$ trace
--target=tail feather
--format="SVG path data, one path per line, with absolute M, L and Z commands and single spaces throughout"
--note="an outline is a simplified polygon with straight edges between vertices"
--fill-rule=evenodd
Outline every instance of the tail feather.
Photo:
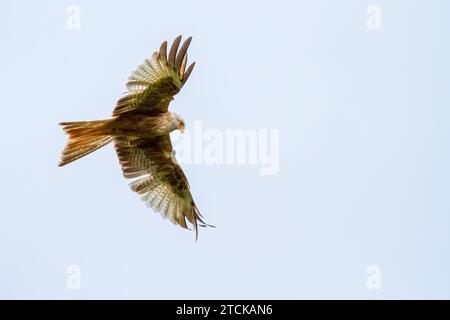
M 65 133 L 69 135 L 69 141 L 62 154 L 59 166 L 63 166 L 80 158 L 85 156 L 102 147 L 112 141 L 113 137 L 109 133 L 107 124 L 111 121 L 109 120 L 99 120 L 101 121 L 81 122 L 66 122 L 60 123 Z

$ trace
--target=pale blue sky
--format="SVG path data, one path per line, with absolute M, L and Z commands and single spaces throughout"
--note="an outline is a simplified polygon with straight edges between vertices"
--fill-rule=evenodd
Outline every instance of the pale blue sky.
M 0 298 L 450 298 L 450 149 L 450 70 L 448 37 L 450 4 L 446 1 L 170 1 L 126 1 L 3 1 L 0 20 L 1 52 L 2 121 L 0 126 L 3 175 L 0 210 Z M 197 205 L 215 229 L 202 229 L 197 244 L 192 234 L 163 220 L 133 194 L 121 174 L 112 145 L 69 166 L 56 167 L 66 138 L 57 123 L 61 121 L 102 119 L 109 116 L 130 72 L 165 41 L 179 34 L 194 36 L 189 55 L 198 64 L 183 91 L 176 98 L 171 108 L 185 118 L 188 127 L 198 120 L 210 128 L 280 129 L 280 174 L 260 176 L 258 167 L 247 165 L 184 165 Z M 382 8 L 381 30 L 371 31 L 366 28 L 367 6 L 376 3 Z M 369 290 L 366 286 L 366 267 L 377 264 L 381 271 L 381 290 Z M 67 290 L 66 267 L 77 264 L 81 269 L 81 290 Z M 68 30 L 66 8 L 73 3 L 81 7 L 81 30 Z

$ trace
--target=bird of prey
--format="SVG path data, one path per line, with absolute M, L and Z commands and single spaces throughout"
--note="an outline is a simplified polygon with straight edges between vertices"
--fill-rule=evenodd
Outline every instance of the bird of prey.
M 151 59 L 147 59 L 132 73 L 127 84 L 128 92 L 117 102 L 111 118 L 106 120 L 60 123 L 69 138 L 68 143 L 63 152 L 59 166 L 63 166 L 84 156 L 114 141 L 117 155 L 125 178 L 135 178 L 130 184 L 131 189 L 139 194 L 146 204 L 176 225 L 189 229 L 186 220 L 194 227 L 196 236 L 198 239 L 198 226 L 210 226 L 205 223 L 193 199 L 187 179 L 176 159 L 169 133 L 177 129 L 184 133 L 186 123 L 178 114 L 168 111 L 169 104 L 184 85 L 192 71 L 196 62 L 187 67 L 187 52 L 192 37 L 187 38 L 179 49 L 182 36 L 178 36 L 174 41 L 167 56 L 167 41 L 161 44 L 159 51 L 153 53 Z

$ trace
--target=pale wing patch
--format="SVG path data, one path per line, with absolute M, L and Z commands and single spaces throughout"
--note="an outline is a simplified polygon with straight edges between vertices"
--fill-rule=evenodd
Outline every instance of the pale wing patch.
M 184 212 L 186 205 L 186 200 L 180 197 L 172 191 L 170 186 L 162 182 L 157 181 L 149 174 L 138 179 L 130 183 L 130 188 L 139 194 L 144 202 L 156 212 L 159 212 L 164 219 L 168 218 L 173 224 L 182 226 L 183 228 L 187 228 Z
M 141 92 L 149 88 L 153 84 L 166 78 L 172 78 L 177 87 L 181 89 L 181 81 L 182 75 L 173 68 L 169 68 L 169 66 L 161 62 L 160 56 L 159 52 L 153 52 L 151 59 L 145 59 L 143 63 L 132 73 L 128 80 L 127 84 L 127 88 L 130 92 L 137 91 Z
M 191 41 L 191 37 L 185 40 L 180 49 L 178 50 L 182 36 L 178 36 L 174 41 L 170 50 L 169 56 L 167 56 L 167 42 L 162 42 L 159 52 L 154 52 L 151 57 L 147 59 L 133 71 L 127 82 L 127 87 L 128 91 L 125 96 L 119 99 L 113 112 L 113 116 L 118 116 L 124 113 L 139 109 L 156 113 L 167 112 L 169 103 L 182 87 L 187 80 L 194 67 L 195 62 L 186 68 L 187 62 L 187 51 Z

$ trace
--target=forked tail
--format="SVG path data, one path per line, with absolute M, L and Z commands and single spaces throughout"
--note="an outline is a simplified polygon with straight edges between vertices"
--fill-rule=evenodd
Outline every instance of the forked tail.
M 111 120 L 99 120 L 101 121 L 67 122 L 60 123 L 65 133 L 69 135 L 69 140 L 62 154 L 59 166 L 63 166 L 84 156 L 85 156 L 111 142 L 113 138 L 109 133 L 108 125 Z

